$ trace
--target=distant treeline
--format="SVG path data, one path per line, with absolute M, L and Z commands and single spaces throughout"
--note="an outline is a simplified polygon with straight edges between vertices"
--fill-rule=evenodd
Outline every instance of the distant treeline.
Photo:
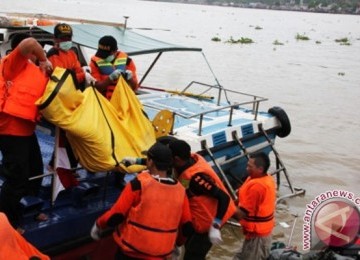
M 360 0 L 152 0 L 150 1 L 171 2 L 175 2 L 197 4 L 213 5 L 230 6 L 240 7 L 259 8 L 279 9 L 286 10 L 311 11 L 317 12 L 340 13 L 356 14 L 360 14 Z

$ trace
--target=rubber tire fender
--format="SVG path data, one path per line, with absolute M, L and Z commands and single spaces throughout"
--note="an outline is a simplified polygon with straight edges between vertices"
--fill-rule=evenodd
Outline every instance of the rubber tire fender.
M 291 132 L 291 124 L 289 118 L 287 114 L 281 107 L 276 106 L 269 109 L 268 112 L 269 113 L 276 117 L 279 121 L 281 125 L 281 128 L 277 130 L 276 135 L 279 137 L 283 138 L 288 136 Z

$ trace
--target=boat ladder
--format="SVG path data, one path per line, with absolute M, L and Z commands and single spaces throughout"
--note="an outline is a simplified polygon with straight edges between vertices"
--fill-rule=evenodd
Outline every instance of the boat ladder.
M 280 155 L 274 145 L 274 143 L 270 138 L 263 127 L 261 123 L 258 126 L 260 131 L 266 139 L 268 143 L 267 145 L 270 147 L 275 156 L 276 167 L 275 171 L 270 174 L 272 175 L 276 175 L 277 190 L 278 189 L 279 191 L 280 184 L 280 180 L 281 176 L 280 173 L 282 172 L 286 178 L 287 184 L 291 192 L 290 194 L 287 194 L 278 198 L 277 201 L 278 202 L 282 199 L 298 196 L 306 194 L 305 193 L 305 189 L 300 188 L 296 187 L 293 186 L 289 176 L 286 168 L 280 156 Z M 237 139 L 240 144 L 240 141 L 238 137 Z
M 239 159 L 245 157 L 249 159 L 250 154 L 257 152 L 269 146 L 272 152 L 273 151 L 275 157 L 276 169 L 270 174 L 276 176 L 277 189 L 279 190 L 281 177 L 281 173 L 283 173 L 288 184 L 284 186 L 288 186 L 291 192 L 290 194 L 283 195 L 277 199 L 277 203 L 278 202 L 283 199 L 298 196 L 305 194 L 305 189 L 299 188 L 293 186 L 286 168 L 278 152 L 275 147 L 273 142 L 270 138 L 261 124 L 259 124 L 259 131 L 265 138 L 267 142 L 266 146 L 262 146 L 255 150 L 249 151 L 247 149 L 238 136 L 237 132 L 233 130 L 232 135 L 233 139 L 239 146 L 242 152 L 242 153 L 227 160 L 223 162 L 218 162 L 210 149 L 207 145 L 205 139 L 201 143 L 201 147 L 209 156 L 220 174 L 220 176 L 227 188 L 230 194 L 235 201 L 238 199 L 235 191 L 221 167 L 223 165 Z M 241 184 L 244 182 L 237 177 L 232 175 L 230 176 Z

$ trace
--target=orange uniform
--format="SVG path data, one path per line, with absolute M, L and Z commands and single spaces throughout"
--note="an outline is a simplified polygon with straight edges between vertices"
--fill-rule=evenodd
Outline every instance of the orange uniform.
M 208 232 L 216 215 L 218 207 L 218 201 L 213 197 L 203 194 L 204 195 L 192 196 L 189 199 L 191 212 L 192 214 L 192 219 L 194 228 L 197 233 L 204 233 Z M 193 176 L 195 182 L 198 177 L 200 180 L 199 186 L 203 182 L 207 185 L 212 185 L 206 182 L 201 179 L 200 175 L 196 176 L 195 175 L 199 173 L 207 175 L 218 188 L 228 195 L 229 195 L 227 191 L 222 182 L 214 171 L 211 167 L 203 157 L 195 153 L 194 152 L 191 156 L 195 162 L 194 164 L 183 171 L 178 178 L 181 183 L 187 188 Z M 225 215 L 221 216 L 221 220 L 222 224 L 226 223 L 226 222 L 234 213 L 236 209 L 235 203 L 230 199 L 228 205 L 226 205 L 226 210 Z M 208 189 L 212 189 L 209 186 Z
M 119 246 L 124 254 L 131 257 L 136 257 L 150 259 L 162 259 L 172 253 L 178 233 L 178 229 L 185 225 L 191 221 L 191 216 L 188 202 L 184 189 L 179 182 L 164 183 L 157 180 L 147 172 L 142 172 L 137 178 L 126 185 L 119 198 L 112 208 L 101 216 L 96 222 L 98 226 L 102 229 L 108 226 L 117 226 L 113 235 L 114 239 Z
M 44 92 L 47 82 L 47 78 L 38 68 L 38 67 L 21 54 L 19 50 L 16 49 L 2 59 L 0 67 L 2 73 L 0 73 L 0 134 L 6 135 L 23 136 L 29 136 L 33 134 L 35 127 L 35 120 L 38 114 L 38 110 L 35 104 L 35 102 Z
M 76 54 L 73 50 L 64 51 L 57 48 L 52 48 L 48 51 L 47 56 L 49 60 L 52 64 L 53 68 L 58 67 L 59 67 L 71 70 L 75 73 L 78 83 L 81 84 L 85 81 L 85 74 L 83 70 Z
M 12 227 L 7 219 L 5 214 L 0 213 L 0 259 L 5 259 L 28 260 L 32 257 L 36 257 L 41 260 L 49 260 L 50 258 L 46 255 L 43 254 L 33 246 L 33 245 L 26 241 L 24 237 L 22 236 L 14 229 Z
M 119 69 L 124 71 L 129 70 L 132 72 L 132 80 L 137 83 L 138 82 L 137 77 L 135 64 L 132 59 L 128 57 L 126 53 L 118 51 L 116 57 L 112 63 L 106 61 L 96 56 L 93 56 L 90 63 L 91 73 L 94 78 L 99 81 L 105 80 L 114 70 Z M 106 88 L 106 92 L 102 94 L 108 99 L 110 99 L 113 91 L 117 83 L 112 84 L 114 85 L 110 85 Z
M 247 213 L 245 218 L 241 219 L 240 222 L 243 228 L 245 235 L 250 238 L 254 236 L 266 236 L 270 235 L 275 223 L 274 217 L 276 197 L 275 191 L 276 189 L 274 179 L 269 175 L 258 178 L 254 178 L 248 177 L 244 183 L 240 188 L 238 192 L 239 204 L 240 209 Z

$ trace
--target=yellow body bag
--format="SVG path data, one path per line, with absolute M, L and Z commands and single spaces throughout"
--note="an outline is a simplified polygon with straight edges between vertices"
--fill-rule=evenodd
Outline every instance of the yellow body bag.
M 88 170 L 95 172 L 100 171 L 119 170 L 119 168 L 127 172 L 135 172 L 140 171 L 145 167 L 141 166 L 133 166 L 126 168 L 123 164 L 118 165 L 125 156 L 137 157 L 142 157 L 142 151 L 147 150 L 155 141 L 155 134 L 154 129 L 149 119 L 144 115 L 141 104 L 135 94 L 123 78 L 120 78 L 112 96 L 111 103 L 104 97 L 93 87 L 88 87 L 82 92 L 76 88 L 72 77 L 68 70 L 56 68 L 53 73 L 47 85 L 46 89 L 42 98 L 37 101 L 42 114 L 48 121 L 66 131 L 66 135 L 70 143 L 74 153 L 82 166 Z

